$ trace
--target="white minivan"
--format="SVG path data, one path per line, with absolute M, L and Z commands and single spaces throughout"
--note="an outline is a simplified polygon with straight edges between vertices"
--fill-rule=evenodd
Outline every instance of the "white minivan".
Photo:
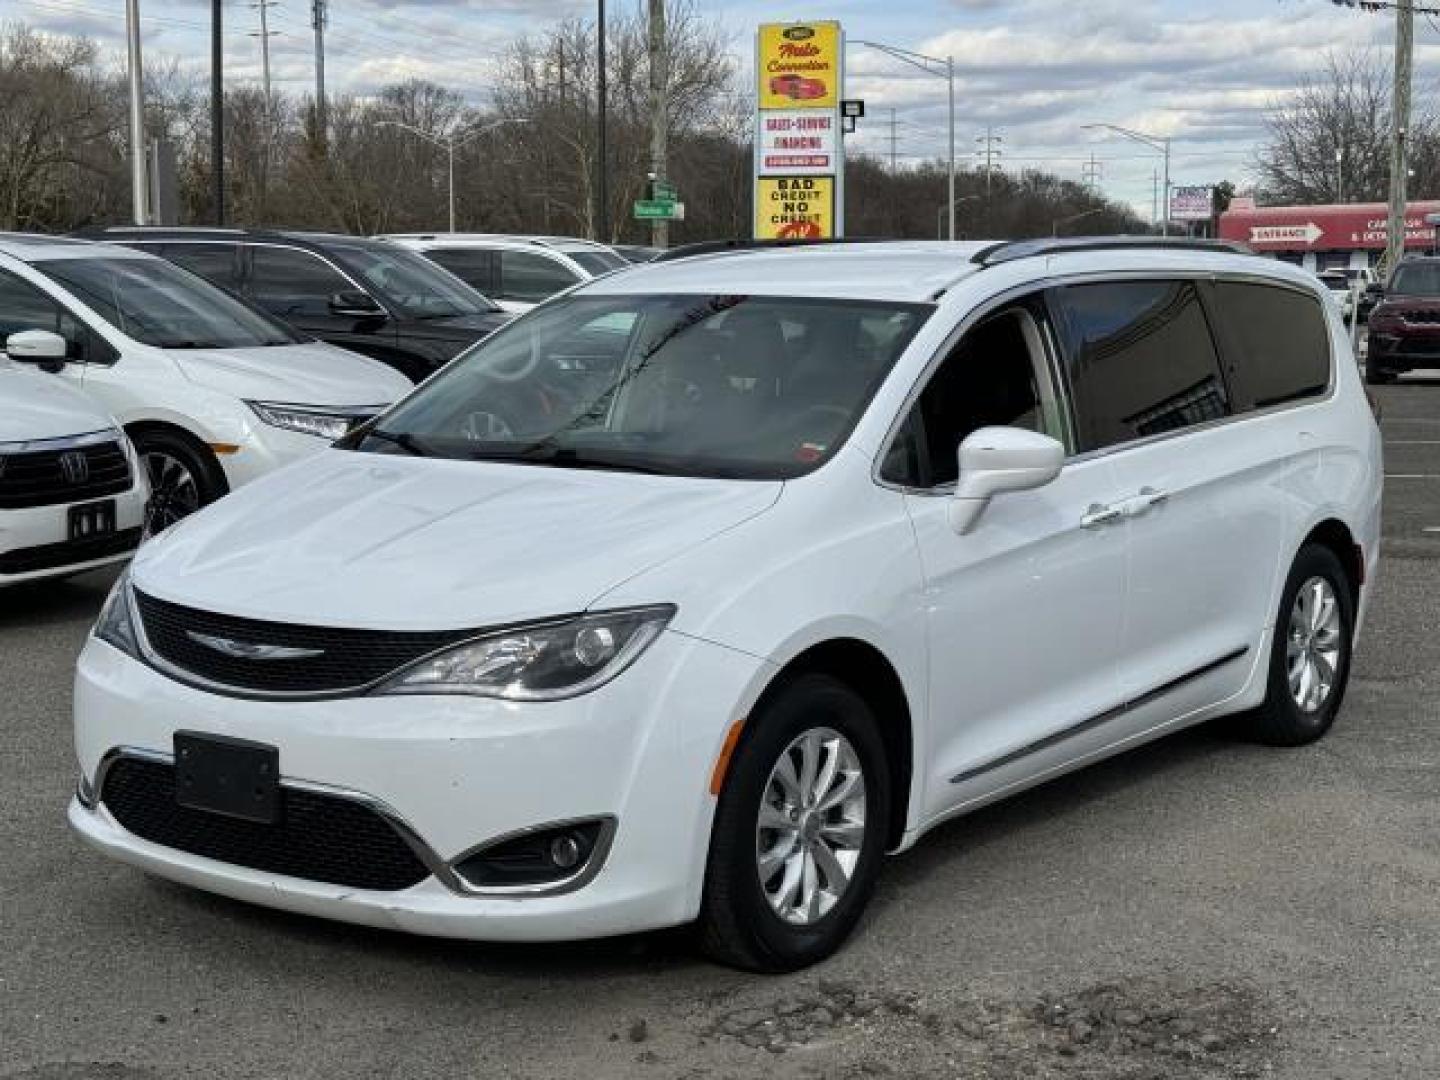
M 151 527 L 157 530 L 279 465 L 317 452 L 355 423 L 389 406 L 412 387 L 402 375 L 376 361 L 304 338 L 278 321 L 162 258 L 115 245 L 24 234 L 0 234 L 0 351 L 12 334 L 26 334 L 32 351 L 44 352 L 55 374 L 83 391 L 119 420 L 139 452 L 152 489 Z
M 1336 719 L 1377 566 L 1382 478 L 1380 440 L 1337 309 L 1306 272 L 1214 245 L 1111 240 L 993 244 L 861 243 L 714 252 L 649 264 L 581 287 L 497 332 L 394 408 L 299 469 L 261 480 L 147 545 L 112 594 L 78 663 L 74 725 L 82 778 L 69 821 L 95 847 L 155 874 L 261 904 L 365 924 L 463 938 L 554 941 L 696 922 L 710 955 L 751 970 L 789 970 L 827 956 L 856 924 L 884 860 L 945 820 L 1142 742 L 1221 715 L 1260 742 L 1295 746 L 1321 737 Z M 574 365 L 575 341 L 593 350 L 599 327 L 611 346 Z
M 45 335 L 22 333 L 11 338 L 9 358 L 0 355 L 0 585 L 71 575 L 127 559 L 140 542 L 148 488 L 133 449 L 117 422 L 83 395 L 32 367 L 47 361 Z

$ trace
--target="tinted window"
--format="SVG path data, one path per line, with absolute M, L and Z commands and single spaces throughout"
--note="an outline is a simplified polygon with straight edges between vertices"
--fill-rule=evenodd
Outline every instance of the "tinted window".
M 475 289 L 488 296 L 495 291 L 494 270 L 494 258 L 492 252 L 477 248 L 436 248 L 425 251 L 425 256 Z
M 352 241 L 327 240 L 325 250 L 349 272 L 357 276 L 363 286 L 405 316 L 419 319 L 471 315 L 490 310 L 491 306 L 484 297 L 456 277 L 416 252 L 384 242 L 357 243 Z
M 597 276 L 631 265 L 623 257 L 605 252 L 593 251 L 569 251 L 566 255 L 578 264 L 592 276 Z
M 1290 289 L 1249 283 L 1221 282 L 1216 285 L 1217 303 L 1235 353 L 1230 358 L 1231 379 L 1236 398 L 1236 409 L 1261 408 L 1325 393 L 1330 379 L 1330 347 L 1324 313 L 1317 300 Z
M 1063 287 L 1055 291 L 1067 347 L 1067 370 L 1075 408 L 1079 450 L 1096 449 L 1228 416 L 1229 402 L 1208 324 L 1196 288 L 1188 282 L 1133 281 Z
M 899 435 L 882 471 L 885 478 L 902 484 L 927 487 L 955 482 L 958 476 L 958 447 L 973 432 L 986 426 L 1013 426 L 1035 431 L 1046 430 L 1036 376 L 1036 363 L 1023 332 L 1027 313 L 1011 310 L 987 319 L 968 332 L 939 366 Z
M 576 275 L 556 261 L 545 256 L 515 251 L 500 251 L 500 287 L 496 294 L 500 298 L 526 302 L 540 302 L 576 283 Z
M 335 293 L 354 290 L 354 285 L 320 258 L 308 252 L 297 249 L 263 246 L 254 246 L 252 250 L 252 265 L 249 291 L 252 299 L 268 311 L 284 319 L 330 317 L 329 300 Z
M 179 243 L 165 245 L 162 252 L 168 260 L 230 291 L 239 291 L 239 282 L 237 270 L 236 244 Z
M 26 330 L 44 330 L 56 333 L 59 329 L 60 306 L 36 288 L 13 274 L 0 271 L 0 347 L 10 334 Z
M 1388 291 L 1396 294 L 1415 296 L 1440 296 L 1440 262 L 1424 262 L 1418 263 L 1402 264 L 1396 271 L 1391 281 Z
M 124 257 L 89 257 L 46 260 L 34 264 L 36 270 L 53 280 L 117 330 L 136 341 L 165 348 L 234 348 L 293 344 L 297 339 L 289 329 L 199 278 L 159 258 Z

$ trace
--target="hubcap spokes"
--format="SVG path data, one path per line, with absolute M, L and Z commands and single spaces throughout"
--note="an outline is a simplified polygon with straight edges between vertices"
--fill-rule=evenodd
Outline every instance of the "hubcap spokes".
M 1341 615 L 1337 596 L 1327 578 L 1314 577 L 1304 583 L 1297 594 L 1290 617 L 1287 641 L 1287 673 L 1292 698 L 1303 713 L 1315 713 L 1324 706 L 1332 694 L 1340 664 L 1343 645 Z
M 863 769 L 854 748 L 844 736 L 828 728 L 816 728 L 799 735 L 780 756 L 763 790 L 757 829 L 756 859 L 760 884 L 773 911 L 788 923 L 806 926 L 825 916 L 838 902 L 850 884 L 864 840 L 866 797 Z
M 200 492 L 194 476 L 183 462 L 161 451 L 148 451 L 141 456 L 151 488 L 151 496 L 147 505 L 146 518 L 148 533 L 157 534 L 200 508 Z

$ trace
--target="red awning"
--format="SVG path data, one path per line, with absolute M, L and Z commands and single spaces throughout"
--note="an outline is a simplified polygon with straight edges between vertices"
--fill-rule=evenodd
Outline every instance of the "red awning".
M 1388 207 L 1380 203 L 1231 209 L 1220 216 L 1219 234 L 1222 239 L 1241 241 L 1259 252 L 1334 251 L 1385 249 L 1387 243 Z M 1430 248 L 1435 242 L 1435 227 L 1425 223 L 1427 214 L 1440 214 L 1440 201 L 1411 202 L 1406 213 L 1407 248 Z

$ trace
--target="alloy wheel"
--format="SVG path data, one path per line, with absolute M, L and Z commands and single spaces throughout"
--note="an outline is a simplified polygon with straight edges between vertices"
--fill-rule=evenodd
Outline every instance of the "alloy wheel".
M 1338 675 L 1343 645 L 1341 607 L 1333 587 L 1326 578 L 1316 576 L 1306 580 L 1297 593 L 1290 617 L 1287 645 L 1287 669 L 1289 685 L 1293 701 L 1302 712 L 1309 714 L 1317 713 L 1330 699 Z
M 763 790 L 757 826 L 756 863 L 762 890 L 772 910 L 788 924 L 812 925 L 835 907 L 850 885 L 863 846 L 866 824 L 866 791 L 864 770 L 857 752 L 846 737 L 829 728 L 814 728 L 799 734 L 780 755 Z
M 166 451 L 158 450 L 147 450 L 140 455 L 151 487 L 151 496 L 146 508 L 146 525 L 148 534 L 157 534 L 200 508 L 201 499 L 200 488 L 189 465 Z

